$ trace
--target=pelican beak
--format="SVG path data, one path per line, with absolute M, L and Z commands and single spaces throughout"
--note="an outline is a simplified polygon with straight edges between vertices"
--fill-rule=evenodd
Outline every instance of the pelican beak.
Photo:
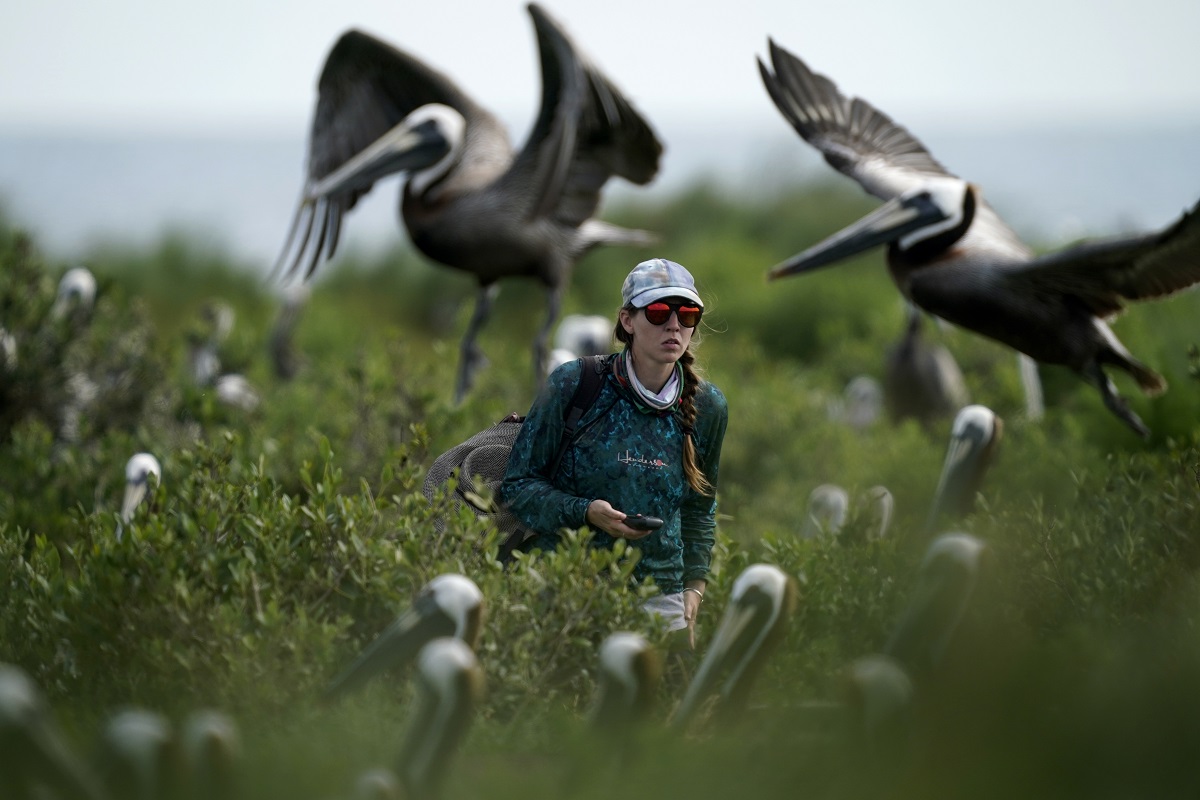
M 914 231 L 946 220 L 947 216 L 930 198 L 929 193 L 919 193 L 890 200 L 870 214 L 819 243 L 773 268 L 768 274 L 769 280 L 807 272 L 835 263 L 873 247 L 893 242 Z
M 423 645 L 436 638 L 453 636 L 455 632 L 455 622 L 440 609 L 432 596 L 426 595 L 418 598 L 413 607 L 401 616 L 356 658 L 354 662 L 333 680 L 322 696 L 322 702 L 332 701 L 347 692 L 358 688 L 371 678 L 387 669 L 414 660 Z
M 771 614 L 770 599 L 764 593 L 751 589 L 743 598 L 728 607 L 717 632 L 696 675 L 690 684 L 673 720 L 673 726 L 681 726 L 695 714 L 703 700 L 709 696 L 724 673 L 734 665 L 740 664 L 758 636 L 763 616 Z M 740 673 L 740 668 L 726 683 L 723 694 L 727 694 Z
M 450 152 L 450 143 L 440 131 L 435 120 L 423 119 L 414 125 L 408 120 L 402 121 L 373 143 L 325 177 L 310 186 L 307 196 L 314 198 L 368 189 L 378 180 L 398 172 L 418 170 L 436 163 Z

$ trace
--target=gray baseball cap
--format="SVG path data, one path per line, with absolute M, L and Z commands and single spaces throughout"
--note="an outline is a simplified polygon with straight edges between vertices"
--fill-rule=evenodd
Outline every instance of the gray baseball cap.
M 703 309 L 703 303 L 696 290 L 694 279 L 688 270 L 678 263 L 662 258 L 656 258 L 639 263 L 627 276 L 622 287 L 622 298 L 623 306 L 637 308 L 642 308 L 657 300 L 670 297 L 680 297 L 694 302 Z

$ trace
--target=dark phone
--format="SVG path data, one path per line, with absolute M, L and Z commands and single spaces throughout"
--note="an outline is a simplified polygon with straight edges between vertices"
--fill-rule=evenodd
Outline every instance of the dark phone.
M 639 515 L 629 515 L 623 520 L 624 524 L 633 529 L 638 530 L 653 530 L 657 529 L 663 525 L 663 520 L 658 517 Z

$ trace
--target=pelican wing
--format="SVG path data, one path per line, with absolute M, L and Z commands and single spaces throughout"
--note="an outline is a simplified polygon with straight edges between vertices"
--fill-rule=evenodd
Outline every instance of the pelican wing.
M 781 114 L 806 141 L 821 152 L 831 166 L 855 180 L 869 193 L 884 200 L 892 199 L 922 183 L 926 177 L 951 175 L 913 135 L 863 99 L 845 97 L 830 79 L 809 69 L 801 59 L 770 41 L 769 46 L 774 73 L 759 59 L 758 64 L 764 85 Z
M 1022 282 L 1038 291 L 1068 294 L 1079 298 L 1099 317 L 1121 312 L 1124 300 L 1139 300 L 1165 296 L 1200 282 L 1200 202 L 1173 225 L 1161 232 L 1129 238 L 1084 243 L 1038 259 L 1020 269 L 1010 271 L 1006 276 L 1010 280 Z
M 411 56 L 363 32 L 351 29 L 340 37 L 328 55 L 318 82 L 318 98 L 310 131 L 307 178 L 300 203 L 275 270 L 280 268 L 294 248 L 296 258 L 289 272 L 295 272 L 307 251 L 312 253 L 305 277 L 315 270 L 323 248 L 330 258 L 336 249 L 342 218 L 371 187 L 325 196 L 313 196 L 310 187 L 375 142 L 416 109 L 429 103 L 441 103 L 455 109 L 468 121 L 492 119 L 490 114 L 467 97 L 449 78 Z M 504 136 L 498 125 L 486 125 L 484 130 L 496 129 Z M 315 234 L 317 242 L 310 252 L 309 244 Z
M 637 184 L 647 184 L 657 173 L 662 146 L 650 126 L 619 90 L 579 52 L 563 29 L 541 8 L 533 3 L 528 7 L 537 33 L 542 70 L 543 92 L 539 118 L 506 178 L 506 188 L 515 195 L 530 197 L 527 218 L 549 217 L 574 228 L 591 217 L 598 207 L 601 187 L 615 174 Z

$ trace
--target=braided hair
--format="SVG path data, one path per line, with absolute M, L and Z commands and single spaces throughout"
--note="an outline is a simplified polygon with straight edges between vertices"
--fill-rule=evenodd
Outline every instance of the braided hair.
M 683 387 L 679 405 L 676 415 L 684 434 L 683 449 L 683 471 L 690 487 L 699 494 L 709 496 L 714 494 L 715 490 L 698 465 L 694 439 L 694 428 L 697 416 L 696 398 L 701 382 L 700 372 L 695 363 L 695 358 L 690 345 L 678 360 L 683 372 Z M 633 342 L 633 334 L 626 331 L 619 321 L 615 324 L 614 333 L 617 340 L 627 346 Z M 637 309 L 628 308 L 632 313 Z M 696 342 L 695 336 L 691 342 Z

